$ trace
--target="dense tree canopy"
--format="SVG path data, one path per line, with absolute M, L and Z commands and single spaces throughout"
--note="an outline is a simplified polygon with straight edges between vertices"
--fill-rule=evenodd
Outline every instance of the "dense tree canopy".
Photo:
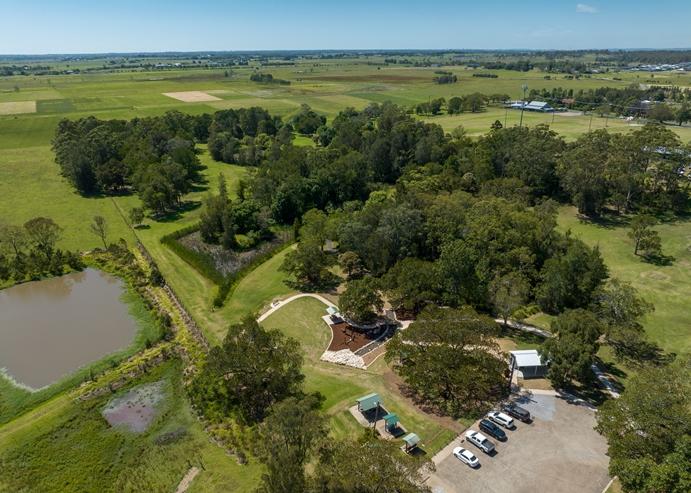
M 608 439 L 611 476 L 618 475 L 625 491 L 640 493 L 655 493 L 659 492 L 682 493 L 691 489 L 691 439 L 691 366 L 688 358 L 682 358 L 670 365 L 659 367 L 646 367 L 628 380 L 626 390 L 619 399 L 609 400 L 601 406 L 597 415 L 597 430 Z
M 301 372 L 302 358 L 298 341 L 287 337 L 277 330 L 267 330 L 260 326 L 252 317 L 248 317 L 242 323 L 231 326 L 221 345 L 213 347 L 210 352 L 206 363 L 193 383 L 192 396 L 196 404 L 209 416 L 232 416 L 242 423 L 251 424 L 264 419 L 272 405 L 288 397 L 299 394 L 304 377 Z
M 560 388 L 570 384 L 574 381 L 589 383 L 593 377 L 591 366 L 599 347 L 598 340 L 603 330 L 601 323 L 593 313 L 583 309 L 569 310 L 557 317 L 552 325 L 552 329 L 556 336 L 547 340 L 541 349 L 544 361 L 549 361 L 548 377 L 556 388 Z
M 498 328 L 493 319 L 485 315 L 480 315 L 471 308 L 454 309 L 427 307 L 410 327 L 396 336 L 387 346 L 386 359 L 392 363 L 395 370 L 420 398 L 454 416 L 474 410 L 481 410 L 502 394 L 506 386 L 506 365 L 501 356 L 499 347 L 495 340 Z

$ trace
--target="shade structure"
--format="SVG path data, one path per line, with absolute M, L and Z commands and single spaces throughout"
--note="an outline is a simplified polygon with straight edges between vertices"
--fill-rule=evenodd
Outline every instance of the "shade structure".
M 372 393 L 361 397 L 356 400 L 358 408 L 361 412 L 366 412 L 376 408 L 381 405 L 381 399 L 377 393 Z
M 418 435 L 414 433 L 410 433 L 403 437 L 403 441 L 404 441 L 407 449 L 410 449 L 418 445 L 420 441 L 420 439 Z
M 389 413 L 383 417 L 384 422 L 385 420 L 386 428 L 389 429 L 394 428 L 398 425 L 399 421 L 399 420 L 398 416 L 394 413 Z

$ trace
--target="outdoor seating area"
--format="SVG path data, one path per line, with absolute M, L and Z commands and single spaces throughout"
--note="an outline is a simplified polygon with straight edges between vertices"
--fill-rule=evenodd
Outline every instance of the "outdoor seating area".
M 336 306 L 329 305 L 322 319 L 330 328 L 332 335 L 329 345 L 322 356 L 322 360 L 363 369 L 367 367 L 383 353 L 383 346 L 396 332 L 399 326 L 396 322 L 388 318 L 370 326 L 358 326 L 353 324 L 340 314 Z
M 356 399 L 356 404 L 349 409 L 353 416 L 362 426 L 367 427 L 374 428 L 382 439 L 389 440 L 402 438 L 403 442 L 400 449 L 406 453 L 418 453 L 423 451 L 420 448 L 421 442 L 420 438 L 417 434 L 409 432 L 401 423 L 398 415 L 386 409 L 380 396 L 376 393 L 371 393 Z

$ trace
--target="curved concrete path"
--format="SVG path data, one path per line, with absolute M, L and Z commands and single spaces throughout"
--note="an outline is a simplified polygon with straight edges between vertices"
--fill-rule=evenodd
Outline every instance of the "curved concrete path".
M 257 320 L 257 322 L 261 322 L 270 316 L 279 309 L 291 302 L 297 299 L 308 297 L 316 299 L 320 301 L 329 307 L 333 307 L 337 308 L 337 306 L 333 303 L 324 297 L 318 294 L 310 293 L 301 293 L 289 297 L 276 303 L 268 310 L 260 316 Z

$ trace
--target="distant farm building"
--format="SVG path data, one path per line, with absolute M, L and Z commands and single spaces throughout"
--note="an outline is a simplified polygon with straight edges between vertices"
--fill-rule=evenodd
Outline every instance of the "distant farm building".
M 532 101 L 528 102 L 522 101 L 513 101 L 508 104 L 508 107 L 512 109 L 520 109 L 528 111 L 543 112 L 552 112 L 556 110 L 548 103 L 541 101 Z
M 524 379 L 533 378 L 540 378 L 545 376 L 546 372 L 546 366 L 542 361 L 540 355 L 537 350 L 533 349 L 529 350 L 522 350 L 510 351 L 510 362 L 512 370 L 516 370 L 520 371 Z

